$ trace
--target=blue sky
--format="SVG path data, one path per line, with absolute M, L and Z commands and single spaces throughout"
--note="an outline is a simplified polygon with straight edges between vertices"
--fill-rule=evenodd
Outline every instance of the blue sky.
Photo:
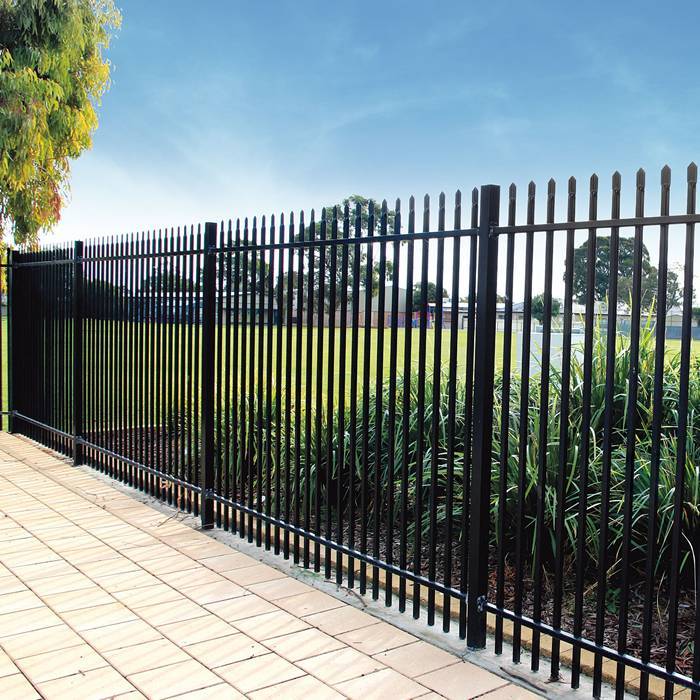
M 674 169 L 675 203 L 684 207 L 683 180 L 686 164 L 699 156 L 700 82 L 697 77 L 699 7 L 695 2 L 576 3 L 354 2 L 242 2 L 231 0 L 119 0 L 124 24 L 112 46 L 113 85 L 103 101 L 93 149 L 74 163 L 71 198 L 56 233 L 62 238 L 119 233 L 207 220 L 318 207 L 353 193 L 388 199 L 463 189 L 492 181 L 505 187 L 514 180 L 523 191 L 531 178 L 544 194 L 547 179 L 554 176 L 563 192 L 568 175 L 577 175 L 582 186 L 595 170 L 605 188 L 614 169 L 621 170 L 627 203 L 632 201 L 636 167 L 646 167 L 652 196 L 648 208 L 656 212 L 658 172 L 666 161 Z M 608 201 L 601 195 L 601 211 L 607 211 Z

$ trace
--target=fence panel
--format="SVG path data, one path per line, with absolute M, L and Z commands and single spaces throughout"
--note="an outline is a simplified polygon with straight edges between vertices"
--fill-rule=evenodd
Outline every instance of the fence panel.
M 430 329 L 429 268 L 445 266 L 446 247 L 456 254 L 454 286 L 467 281 L 460 273 L 460 239 L 472 239 L 471 256 L 476 256 L 476 229 L 461 229 L 461 197 L 455 203 L 455 230 L 445 231 L 445 197 L 440 197 L 438 230 L 430 232 L 430 201 L 424 200 L 423 231 L 416 233 L 414 201 L 409 204 L 408 231 L 403 233 L 400 205 L 323 211 L 320 216 L 242 220 L 219 229 L 215 271 L 209 274 L 216 280 L 214 362 L 214 491 L 216 523 L 327 575 L 378 598 L 382 589 L 390 605 L 396 592 L 401 609 L 409 602 L 416 618 L 425 604 L 430 625 L 434 623 L 437 606 L 450 612 L 450 599 L 460 601 L 462 636 L 466 636 L 466 538 L 443 535 L 444 529 L 467 534 L 468 478 L 463 475 L 465 447 L 470 441 L 464 383 L 455 380 L 449 403 L 445 380 L 449 367 L 468 373 L 468 387 L 472 383 L 474 338 L 473 322 L 465 348 L 458 349 L 458 324 L 443 324 L 441 311 Z M 450 431 L 450 479 L 445 489 L 445 430 Z M 442 335 L 452 332 L 451 355 L 442 350 Z M 472 218 L 475 222 L 479 205 L 475 195 Z M 451 615 L 443 616 L 443 626 L 449 630 Z M 420 271 L 414 293 L 414 267 Z
M 497 375 L 493 460 L 492 521 L 495 525 L 491 559 L 496 569 L 486 608 L 496 615 L 496 651 L 503 651 L 505 638 L 511 642 L 513 660 L 520 661 L 522 648 L 528 648 L 532 670 L 539 669 L 541 652 L 549 655 L 551 679 L 563 678 L 578 688 L 582 671 L 593 675 L 593 695 L 601 696 L 603 679 L 614 684 L 616 698 L 626 690 L 670 697 L 679 686 L 699 690 L 698 657 L 694 651 L 698 628 L 696 613 L 697 474 L 699 423 L 694 400 L 698 366 L 692 339 L 696 167 L 688 169 L 686 214 L 670 215 L 670 169 L 662 170 L 660 216 L 645 216 L 646 185 L 643 170 L 637 175 L 634 217 L 621 218 L 621 177 L 615 172 L 609 192 L 610 218 L 599 218 L 599 178 L 592 176 L 588 190 L 588 219 L 576 220 L 576 181 L 568 181 L 567 222 L 555 223 L 556 185 L 549 181 L 544 221 L 537 224 L 535 184 L 528 186 L 525 224 L 516 224 L 517 198 L 514 184 L 509 191 L 508 225 L 495 227 L 494 234 L 506 238 L 503 368 Z M 554 354 L 552 325 L 556 266 L 563 282 L 563 337 Z M 518 335 L 519 367 L 512 366 L 510 333 L 515 315 L 512 301 L 522 294 L 522 330 Z M 680 302 L 683 329 L 678 347 L 666 334 L 666 314 Z M 669 229 L 685 228 L 685 236 L 673 239 L 675 266 L 669 262 Z M 536 314 L 543 325 L 536 341 L 530 330 Z M 524 252 L 522 269 L 516 262 L 515 248 Z M 646 243 L 658 240 L 658 249 L 651 256 Z M 513 290 L 514 271 L 523 291 Z M 554 259 L 555 248 L 562 253 L 563 264 Z M 574 320 L 584 333 L 573 334 Z M 619 316 L 625 316 L 622 332 Z
M 494 650 L 539 669 L 546 655 L 551 676 L 578 687 L 582 671 L 592 675 L 595 696 L 611 681 L 619 698 L 626 688 L 668 697 L 679 687 L 700 690 L 700 658 L 693 652 L 700 633 L 696 620 L 700 366 L 692 340 L 696 169 L 690 166 L 685 214 L 670 214 L 670 169 L 662 171 L 660 214 L 647 214 L 645 173 L 637 176 L 633 217 L 623 218 L 624 189 L 617 173 L 606 192 L 594 175 L 586 192 L 587 218 L 577 217 L 577 181 L 569 179 L 565 199 L 549 181 L 540 219 L 534 182 L 520 205 L 514 184 L 503 204 L 505 225 L 500 225 L 499 187 L 473 190 L 467 213 L 457 192 L 449 230 L 447 198 L 407 206 L 366 203 L 295 215 L 253 219 L 99 240 L 46 250 L 14 252 L 11 265 L 11 425 L 13 429 L 201 518 L 203 527 L 222 527 L 367 595 L 458 633 L 474 649 L 488 644 L 487 630 L 494 632 Z M 672 316 L 679 325 L 680 340 L 665 328 Z
M 73 337 L 72 328 L 72 246 L 51 248 L 39 251 L 13 254 L 12 288 L 12 328 L 13 410 L 17 412 L 12 418 L 15 429 L 25 433 L 30 437 L 64 454 L 71 454 L 73 429 L 72 402 Z

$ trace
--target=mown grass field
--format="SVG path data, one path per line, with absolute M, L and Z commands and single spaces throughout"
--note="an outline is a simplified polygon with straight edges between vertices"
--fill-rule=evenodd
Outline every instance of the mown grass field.
M 291 363 L 292 387 L 298 370 L 301 374 L 302 392 L 305 392 L 309 360 L 311 364 L 312 384 L 315 390 L 318 370 L 319 340 L 318 329 L 313 329 L 310 335 L 311 357 L 309 353 L 309 330 L 303 329 L 301 340 L 301 363 L 296 362 L 298 335 L 296 328 L 289 331 L 282 329 L 281 378 L 285 378 L 287 365 Z M 388 384 L 392 367 L 391 356 L 391 332 L 387 328 L 383 333 L 383 348 L 380 356 L 379 349 L 380 332 L 376 329 L 371 329 L 369 343 L 366 343 L 366 331 L 359 328 L 357 346 L 357 384 L 361 391 L 366 364 L 368 364 L 370 384 L 375 385 L 380 357 L 383 383 Z M 352 333 L 348 329 L 343 347 L 340 342 L 340 332 L 337 328 L 334 334 L 333 375 L 334 391 L 338 392 L 341 356 L 345 354 L 345 381 L 346 399 L 350 396 L 352 385 Z M 396 374 L 403 374 L 406 349 L 406 334 L 410 333 L 411 373 L 418 372 L 420 368 L 419 359 L 420 336 L 418 328 L 397 330 Z M 466 376 L 468 339 L 466 330 L 458 330 L 457 335 L 457 377 L 462 379 Z M 325 327 L 321 344 L 322 362 L 322 380 L 324 388 L 328 385 L 330 356 L 330 331 Z M 435 360 L 436 333 L 434 329 L 428 329 L 426 335 L 425 372 L 432 374 Z M 451 331 L 443 330 L 439 358 L 443 375 L 449 372 Z M 496 335 L 495 369 L 499 372 L 503 367 L 504 333 L 499 331 Z M 511 345 L 511 371 L 515 372 L 518 366 L 516 334 L 512 333 Z M 680 340 L 667 340 L 667 359 L 680 352 Z M 272 347 L 273 383 L 277 356 L 277 335 L 273 328 Z M 258 344 L 261 338 L 260 330 L 255 328 L 255 376 L 258 377 Z M 248 336 L 245 360 L 242 365 L 248 372 L 251 355 L 250 340 Z M 267 331 L 262 334 L 263 350 L 263 368 L 267 362 Z M 692 347 L 693 354 L 700 357 L 700 341 L 694 341 Z M 291 333 L 291 356 L 287 356 L 287 333 Z M 222 337 L 222 354 L 225 358 L 227 348 L 225 333 Z M 239 363 L 241 345 L 239 337 Z
M 297 363 L 298 332 L 296 328 L 282 329 L 281 382 L 283 390 L 288 363 L 291 370 L 293 390 L 297 371 L 301 376 L 302 396 L 305 392 L 310 361 L 312 391 L 314 398 L 318 374 L 319 336 L 317 327 L 310 332 L 305 327 L 301 334 L 301 362 Z M 371 329 L 368 344 L 365 329 L 359 327 L 357 335 L 357 386 L 361 393 L 366 362 L 369 366 L 370 385 L 375 385 L 379 358 L 379 329 Z M 352 390 L 353 358 L 352 331 L 349 327 L 346 333 L 345 342 L 342 347 L 340 329 L 334 330 L 333 379 L 336 397 L 338 396 L 341 356 L 345 354 L 345 393 L 348 400 Z M 240 329 L 238 336 L 238 366 L 239 376 L 244 372 L 248 382 L 251 359 L 254 355 L 256 383 L 259 375 L 259 344 L 262 337 L 263 351 L 263 381 L 266 370 L 268 341 L 267 328 L 261 333 L 257 324 L 254 329 L 255 351 L 251 353 L 251 327 L 247 326 L 245 358 L 242 356 L 243 344 Z M 103 320 L 96 326 L 87 323 L 86 330 L 89 337 L 97 337 L 96 352 L 99 364 L 105 373 L 111 365 L 111 349 L 119 332 L 118 324 Z M 398 328 L 397 333 L 396 374 L 403 374 L 406 348 L 406 335 L 410 332 L 412 372 L 419 372 L 420 333 L 418 328 Z M 166 333 L 172 331 L 176 339 L 187 336 L 188 327 L 183 324 L 164 325 L 143 323 L 139 324 L 127 323 L 122 325 L 123 339 L 128 339 L 130 333 L 152 333 L 159 328 Z M 466 377 L 468 331 L 460 329 L 457 333 L 457 377 Z M 2 410 L 7 408 L 7 317 L 2 316 Z M 381 359 L 383 383 L 388 384 L 391 368 L 391 330 L 387 328 L 383 333 L 383 349 Z M 328 386 L 330 354 L 330 330 L 324 327 L 321 346 L 322 360 L 322 379 L 324 390 Z M 432 374 L 435 358 L 436 331 L 428 328 L 426 335 L 425 372 Z M 221 374 L 223 384 L 226 355 L 232 358 L 234 331 L 223 331 L 220 342 L 217 331 L 216 346 L 221 342 L 223 360 Z M 451 330 L 442 330 L 440 359 L 443 374 L 447 375 L 450 357 Z M 497 372 L 503 365 L 504 333 L 497 331 L 495 364 Z M 277 361 L 277 329 L 272 329 L 272 351 L 273 385 L 279 385 L 275 372 Z M 166 355 L 152 363 L 148 352 L 149 371 L 168 371 L 169 364 Z M 680 351 L 681 340 L 667 340 L 667 359 Z M 513 333 L 511 347 L 511 367 L 514 372 L 518 364 L 516 356 L 516 334 Z M 692 354 L 700 357 L 700 341 L 693 341 Z M 291 334 L 291 355 L 287 355 L 288 335 Z M 187 356 L 178 351 L 180 362 L 186 361 Z M 230 372 L 235 370 L 229 358 Z M 86 349 L 86 360 L 90 353 Z

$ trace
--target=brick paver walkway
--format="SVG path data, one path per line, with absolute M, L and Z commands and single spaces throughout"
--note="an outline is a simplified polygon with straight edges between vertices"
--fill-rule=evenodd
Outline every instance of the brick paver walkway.
M 404 698 L 429 697 L 502 699 L 536 697 L 499 677 L 439 649 L 207 536 L 111 487 L 106 483 L 20 438 L 3 433 L 0 437 L 0 696 L 3 700 L 41 698 L 218 698 Z

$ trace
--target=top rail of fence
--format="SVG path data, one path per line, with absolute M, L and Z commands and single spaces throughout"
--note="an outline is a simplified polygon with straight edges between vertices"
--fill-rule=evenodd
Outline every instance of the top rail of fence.
M 360 245 L 427 240 L 450 239 L 477 236 L 478 228 L 437 231 L 405 232 L 382 235 L 342 236 L 335 238 L 311 238 L 271 243 L 256 243 L 244 240 L 228 245 L 167 251 L 156 251 L 120 254 L 85 254 L 80 260 L 95 262 L 124 261 L 145 258 L 169 258 L 233 252 L 286 250 L 304 248 L 334 247 L 345 245 Z M 591 230 L 696 224 L 700 223 L 700 214 L 673 215 L 599 219 L 515 225 L 491 226 L 490 233 L 495 236 L 523 233 L 543 233 L 554 231 Z M 49 259 L 22 260 L 1 266 L 16 268 L 54 266 L 75 263 L 74 257 Z
M 692 215 L 687 214 L 683 215 L 651 216 L 587 220 L 563 222 L 512 225 L 492 227 L 491 234 L 498 235 L 517 233 L 581 230 L 617 228 L 629 228 L 643 226 L 678 225 L 700 223 L 700 215 L 696 214 Z

